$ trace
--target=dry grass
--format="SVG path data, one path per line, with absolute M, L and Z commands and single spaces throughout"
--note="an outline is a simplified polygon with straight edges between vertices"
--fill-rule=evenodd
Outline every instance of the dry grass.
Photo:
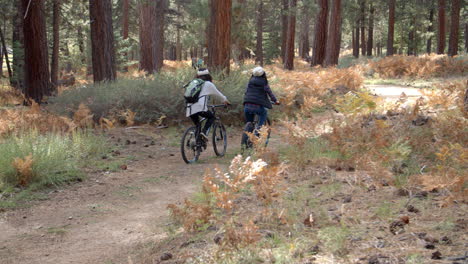
M 22 159 L 23 158 L 15 158 L 12 163 L 12 165 L 17 172 L 18 176 L 18 181 L 21 186 L 26 186 L 29 184 L 33 177 L 33 169 L 32 171 L 33 159 L 31 154 Z
M 314 108 L 318 108 L 331 103 L 330 99 L 331 95 L 348 93 L 350 91 L 357 91 L 363 86 L 363 78 L 361 72 L 355 68 L 342 69 L 332 68 L 327 69 L 317 68 L 310 70 L 310 68 L 306 71 L 287 71 L 274 67 L 268 69 L 272 72 L 271 77 L 280 79 L 279 84 L 282 88 L 282 101 L 286 106 L 286 111 L 290 113 L 296 112 L 297 107 L 301 110 L 301 115 L 306 116 L 310 116 L 311 112 Z
M 41 133 L 52 132 L 69 132 L 75 129 L 76 127 L 75 123 L 70 119 L 52 114 L 44 110 L 37 104 L 33 103 L 32 107 L 25 107 L 10 109 L 0 110 L 0 136 L 15 133 L 20 133 L 29 130 L 36 130 Z
M 4 86 L 0 86 L 0 106 L 11 105 L 18 105 L 23 103 L 24 98 L 22 94 L 17 90 L 14 89 L 8 85 L 2 85 Z
M 437 55 L 434 54 L 430 55 L 425 55 L 416 57 L 412 56 L 397 56 L 387 57 L 370 63 L 370 68 L 376 72 L 380 77 L 391 78 L 408 77 L 421 78 L 442 77 L 446 77 L 454 75 L 466 75 L 468 68 L 468 61 L 465 57 L 456 58 L 452 58 L 445 55 Z

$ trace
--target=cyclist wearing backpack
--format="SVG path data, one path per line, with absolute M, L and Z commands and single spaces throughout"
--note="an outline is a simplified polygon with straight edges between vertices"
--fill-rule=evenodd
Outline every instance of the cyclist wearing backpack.
M 203 117 L 207 119 L 205 125 L 202 130 L 201 135 L 206 139 L 208 139 L 207 134 L 208 130 L 216 119 L 212 112 L 208 111 L 208 103 L 211 96 L 212 96 L 221 101 L 226 105 L 230 104 L 227 99 L 216 87 L 212 82 L 212 77 L 207 69 L 202 68 L 197 71 L 197 75 L 195 79 L 185 86 L 185 94 L 184 96 L 187 104 L 186 109 L 186 116 L 191 118 L 194 124 L 198 126 L 200 121 L 200 117 Z
M 253 122 L 256 114 L 259 116 L 258 125 L 260 127 L 266 122 L 268 113 L 267 109 L 271 109 L 272 107 L 271 101 L 278 105 L 279 102 L 273 93 L 269 86 L 267 78 L 266 73 L 262 67 L 257 67 L 253 69 L 252 75 L 248 84 L 246 90 L 244 97 L 244 110 L 246 122 Z

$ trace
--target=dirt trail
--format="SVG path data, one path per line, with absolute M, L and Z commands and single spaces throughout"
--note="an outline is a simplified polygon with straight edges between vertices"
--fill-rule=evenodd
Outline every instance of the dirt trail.
M 144 243 L 157 241 L 165 236 L 164 226 L 168 216 L 167 205 L 178 202 L 194 193 L 199 185 L 204 171 L 217 165 L 226 167 L 230 159 L 236 151 L 239 137 L 230 138 L 228 156 L 222 159 L 216 159 L 211 151 L 202 154 L 202 162 L 195 165 L 185 165 L 180 156 L 178 145 L 163 135 L 147 136 L 155 131 L 143 132 L 137 130 L 125 129 L 112 132 L 110 136 L 115 143 L 128 140 L 138 142 L 123 147 L 122 155 L 134 156 L 137 160 L 129 163 L 127 170 L 111 173 L 92 173 L 88 180 L 51 193 L 46 201 L 34 202 L 31 207 L 0 213 L 0 264 L 21 263 L 27 264 L 68 263 L 129 263 L 128 258 L 133 248 Z M 387 86 L 375 86 L 366 86 L 378 95 L 395 100 L 403 91 L 409 96 L 420 97 L 419 93 L 408 92 L 408 87 Z M 150 140 L 155 140 L 157 144 L 145 147 Z M 241 134 L 237 131 L 230 134 Z
M 8 211 L 0 214 L 0 264 L 16 263 L 127 263 L 128 252 L 137 245 L 164 237 L 164 225 L 168 215 L 167 204 L 178 202 L 196 191 L 205 169 L 220 163 L 226 164 L 230 157 L 215 159 L 212 151 L 202 154 L 202 163 L 194 165 L 185 165 L 180 156 L 179 149 L 175 143 L 162 136 L 158 137 L 155 145 L 145 147 L 146 141 L 154 139 L 132 130 L 112 131 L 115 142 L 119 137 L 123 143 L 128 139 L 137 143 L 123 147 L 121 155 L 129 155 L 138 160 L 128 163 L 128 170 L 112 173 L 94 173 L 85 181 L 51 193 L 48 200 L 33 203 L 30 208 Z M 230 138 L 231 153 L 233 153 L 238 139 Z

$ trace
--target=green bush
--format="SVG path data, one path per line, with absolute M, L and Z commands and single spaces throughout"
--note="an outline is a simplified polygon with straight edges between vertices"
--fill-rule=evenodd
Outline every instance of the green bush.
M 151 122 L 157 120 L 164 114 L 171 121 L 175 121 L 185 119 L 185 105 L 183 97 L 183 86 L 193 78 L 195 73 L 192 68 L 183 68 L 173 72 L 164 72 L 154 75 L 154 78 L 138 79 L 120 79 L 114 82 L 110 82 L 91 85 L 67 91 L 57 97 L 50 99 L 50 108 L 52 111 L 70 116 L 77 110 L 80 103 L 86 104 L 92 112 L 96 120 L 102 117 L 112 116 L 128 109 L 136 113 L 135 121 L 142 123 Z M 225 94 L 234 106 L 225 111 L 220 111 L 220 115 L 233 114 L 241 114 L 242 109 L 241 105 L 245 87 L 248 81 L 249 76 L 240 70 L 236 70 L 231 72 L 229 76 L 223 77 L 222 73 L 213 73 L 214 83 L 223 94 Z
M 72 181 L 82 179 L 84 175 L 80 170 L 89 160 L 101 155 L 107 151 L 105 142 L 103 138 L 92 134 L 88 132 L 76 132 L 71 135 L 51 134 L 42 135 L 34 131 L 26 132 L 20 136 L 10 136 L 0 141 L 0 193 L 19 185 L 20 175 L 13 165 L 13 161 L 17 158 L 24 159 L 30 155 L 33 161 L 31 167 L 32 171 L 29 186 L 29 190 L 36 190 L 45 187 L 55 186 Z

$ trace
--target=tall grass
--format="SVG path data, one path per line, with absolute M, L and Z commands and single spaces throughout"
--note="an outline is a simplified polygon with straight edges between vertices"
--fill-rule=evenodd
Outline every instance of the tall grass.
M 180 119 L 185 117 L 185 104 L 183 96 L 183 86 L 194 78 L 195 73 L 193 69 L 189 68 L 183 68 L 173 71 L 168 71 L 156 74 L 145 78 L 137 79 L 121 79 L 114 82 L 110 82 L 85 86 L 72 90 L 65 91 L 57 97 L 50 100 L 51 104 L 50 109 L 60 114 L 65 114 L 70 116 L 77 110 L 80 103 L 84 103 L 92 112 L 95 118 L 106 117 L 113 117 L 126 110 L 130 110 L 136 113 L 135 121 L 141 123 L 156 121 L 163 115 L 171 120 Z M 214 83 L 222 93 L 226 95 L 235 106 L 229 110 L 229 114 L 240 113 L 242 100 L 245 87 L 248 81 L 248 74 L 243 73 L 240 69 L 231 72 L 229 76 L 224 77 L 221 73 L 213 73 Z
M 37 190 L 46 187 L 50 187 L 81 179 L 85 176 L 80 170 L 80 167 L 84 166 L 87 161 L 107 151 L 106 147 L 101 137 L 92 134 L 88 132 L 76 132 L 70 135 L 60 134 L 41 134 L 36 131 L 28 131 L 19 136 L 12 135 L 0 141 L 0 192 L 11 191 L 13 187 L 18 187 L 22 179 L 25 170 L 29 171 L 28 180 L 29 178 L 28 186 L 29 190 Z M 28 165 L 23 163 L 23 167 L 28 166 L 31 168 L 18 169 L 18 165 L 15 166 L 15 162 L 31 159 L 32 163 Z

